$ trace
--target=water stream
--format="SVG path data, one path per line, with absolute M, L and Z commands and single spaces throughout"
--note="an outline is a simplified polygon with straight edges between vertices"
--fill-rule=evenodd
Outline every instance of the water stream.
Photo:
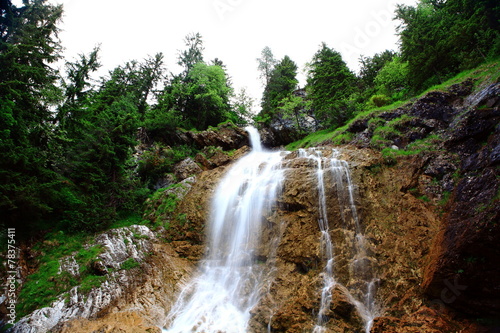
M 218 186 L 213 201 L 210 220 L 208 224 L 207 247 L 205 256 L 199 268 L 199 273 L 183 290 L 167 319 L 167 328 L 163 332 L 177 333 L 192 332 L 221 333 L 247 333 L 251 309 L 255 307 L 263 294 L 269 291 L 273 269 L 272 265 L 278 242 L 265 262 L 259 262 L 255 255 L 262 238 L 261 229 L 266 217 L 272 213 L 276 206 L 276 199 L 283 185 L 285 172 L 284 159 L 288 152 L 269 152 L 262 148 L 257 129 L 248 128 L 252 148 L 251 152 L 236 162 L 228 171 Z M 341 285 L 335 275 L 335 254 L 328 214 L 328 206 L 333 204 L 327 194 L 327 186 L 335 185 L 342 219 L 342 227 L 353 234 L 353 255 L 350 266 L 350 275 L 360 276 L 352 286 L 342 286 L 363 321 L 365 332 L 369 332 L 373 319 L 377 314 L 374 298 L 377 281 L 372 274 L 366 274 L 371 268 L 367 259 L 365 239 L 362 232 L 355 203 L 354 186 L 351 179 L 347 162 L 339 159 L 337 151 L 329 152 L 325 158 L 321 149 L 299 150 L 297 158 L 311 159 L 316 166 L 316 173 L 318 197 L 318 223 L 320 234 L 321 258 L 323 262 L 321 298 L 314 333 L 328 332 L 326 326 L 329 319 L 326 314 L 331 305 L 333 288 Z M 267 329 L 271 333 L 271 321 Z
M 169 316 L 170 326 L 165 332 L 245 332 L 250 316 L 250 311 L 257 303 L 269 280 L 264 277 L 270 269 L 255 259 L 254 252 L 260 241 L 262 218 L 271 212 L 283 179 L 282 158 L 287 153 L 263 151 L 257 130 L 249 127 L 253 150 L 231 167 L 217 188 L 213 201 L 212 214 L 209 224 L 208 247 L 198 276 L 185 287 Z
M 365 332 L 369 333 L 374 319 L 378 314 L 378 309 L 375 303 L 375 295 L 378 279 L 374 278 L 366 248 L 366 240 L 361 229 L 355 201 L 355 190 L 347 162 L 338 158 L 340 153 L 336 150 L 330 151 L 330 157 L 324 157 L 322 149 L 312 148 L 307 151 L 303 149 L 299 150 L 299 158 L 305 158 L 313 160 L 316 165 L 319 215 L 318 223 L 321 234 L 320 239 L 321 252 L 324 264 L 323 277 L 323 287 L 321 291 L 321 301 L 316 324 L 312 333 L 322 333 L 327 331 L 326 324 L 328 320 L 327 314 L 332 301 L 332 291 L 337 284 L 345 290 L 351 303 L 355 305 L 356 309 L 364 324 Z M 354 233 L 352 248 L 353 257 L 350 266 L 350 280 L 356 280 L 355 289 L 343 286 L 335 279 L 334 268 L 334 245 L 330 236 L 331 232 L 328 219 L 327 206 L 327 196 L 325 192 L 325 173 L 329 173 L 332 183 L 335 184 L 343 229 L 350 231 Z

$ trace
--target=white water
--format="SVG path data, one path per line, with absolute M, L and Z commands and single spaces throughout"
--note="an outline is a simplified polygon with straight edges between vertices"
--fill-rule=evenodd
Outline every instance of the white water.
M 333 249 L 334 245 L 331 240 L 327 210 L 327 198 L 325 192 L 325 172 L 330 172 L 333 181 L 337 189 L 337 195 L 343 226 L 346 229 L 354 232 L 354 256 L 351 266 L 353 278 L 360 277 L 362 272 L 371 269 L 365 265 L 366 254 L 366 241 L 360 227 L 359 220 L 354 198 L 354 186 L 350 175 L 348 162 L 338 159 L 338 152 L 334 150 L 331 154 L 331 158 L 324 158 L 321 149 L 311 149 L 307 151 L 302 149 L 299 153 L 299 157 L 311 159 L 317 164 L 317 185 L 319 201 L 319 216 L 318 223 L 321 234 L 320 242 L 324 264 L 323 277 L 323 287 L 321 291 L 321 301 L 316 324 L 312 333 L 321 333 L 326 332 L 326 325 L 329 319 L 325 314 L 329 310 L 332 299 L 332 291 L 336 284 L 340 284 L 334 277 L 334 258 Z M 371 278 L 366 281 L 362 281 L 363 285 L 360 291 L 359 284 L 357 290 L 348 290 L 348 297 L 354 305 L 364 324 L 365 332 L 369 333 L 374 319 L 378 314 L 375 302 L 375 296 L 377 280 Z
M 163 332 L 221 332 L 234 333 L 245 332 L 250 318 L 250 310 L 257 304 L 262 292 L 266 290 L 266 265 L 258 264 L 254 258 L 255 250 L 260 241 L 260 231 L 264 216 L 270 212 L 283 179 L 283 171 L 281 167 L 283 153 L 263 151 L 257 129 L 249 128 L 253 151 L 239 160 L 227 173 L 217 188 L 213 202 L 211 219 L 209 223 L 208 248 L 198 276 L 185 287 L 168 318 L 169 326 Z
M 231 167 L 216 190 L 212 206 L 212 215 L 208 225 L 208 247 L 198 275 L 183 290 L 167 319 L 167 328 L 163 332 L 177 333 L 194 332 L 217 333 L 247 333 L 251 309 L 256 306 L 261 296 L 269 291 L 272 258 L 268 258 L 265 264 L 260 264 L 255 260 L 256 251 L 261 241 L 261 227 L 265 217 L 271 214 L 284 177 L 283 158 L 286 152 L 268 152 L 262 148 L 257 130 L 253 128 L 248 129 L 253 150 Z M 355 289 L 348 286 L 342 287 L 363 321 L 365 332 L 369 333 L 374 318 L 377 314 L 375 299 L 377 280 L 370 278 L 363 280 L 357 279 L 372 268 L 367 266 L 366 241 L 361 229 L 355 202 L 354 187 L 352 183 L 347 162 L 339 159 L 335 151 L 326 159 L 320 149 L 299 150 L 298 157 L 312 160 L 316 166 L 321 254 L 324 265 L 322 276 L 321 300 L 313 333 L 327 332 L 328 314 L 332 300 L 332 290 L 341 283 L 335 278 L 335 258 L 327 207 L 332 204 L 326 193 L 329 186 L 335 186 L 341 214 L 342 228 L 354 234 L 353 244 L 346 244 L 354 249 L 349 273 L 356 279 Z M 271 332 L 272 313 L 268 325 L 268 331 Z

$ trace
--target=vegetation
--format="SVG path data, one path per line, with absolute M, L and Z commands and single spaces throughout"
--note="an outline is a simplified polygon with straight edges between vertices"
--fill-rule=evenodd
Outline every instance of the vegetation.
M 89 291 L 92 287 L 100 285 L 103 281 L 103 277 L 95 274 L 91 267 L 91 263 L 102 250 L 99 246 L 94 246 L 86 249 L 82 246 L 91 239 L 88 235 L 80 234 L 76 234 L 70 235 L 61 231 L 48 234 L 43 242 L 38 243 L 33 250 L 40 253 L 38 260 L 40 264 L 38 270 L 29 276 L 27 280 L 24 284 L 18 298 L 17 310 L 20 317 L 29 313 L 36 309 L 47 306 L 59 295 L 70 290 L 73 287 L 80 285 L 84 293 Z M 66 273 L 60 273 L 60 258 L 66 256 L 74 256 L 75 262 L 81 269 L 76 276 Z
M 185 49 L 179 52 L 177 60 L 182 69 L 180 73 L 167 73 L 162 52 L 140 61 L 132 60 L 113 69 L 98 81 L 91 79 L 100 66 L 98 47 L 67 62 L 63 73 L 56 72 L 51 66 L 62 57 L 57 25 L 63 14 L 63 7 L 51 5 L 45 0 L 26 0 L 17 6 L 10 0 L 1 0 L 0 5 L 0 211 L 2 229 L 14 226 L 19 237 L 45 239 L 33 249 L 41 254 L 39 267 L 26 281 L 19 296 L 19 316 L 50 303 L 55 296 L 79 284 L 84 291 L 100 284 L 104 278 L 91 270 L 91 262 L 100 251 L 98 247 L 84 249 L 82 245 L 94 233 L 112 227 L 143 223 L 142 214 L 151 215 L 150 207 L 142 207 L 147 197 L 161 202 L 151 219 L 174 214 L 178 200 L 172 188 L 151 192 L 154 181 L 171 172 L 176 163 L 199 152 L 197 147 L 170 143 L 169 139 L 185 129 L 202 131 L 227 121 L 242 127 L 251 120 L 253 101 L 243 89 L 235 93 L 225 65 L 220 59 L 205 60 L 203 37 L 198 32 L 185 37 Z M 287 146 L 291 149 L 311 146 L 327 140 L 339 145 L 351 141 L 354 135 L 348 128 L 356 122 L 365 122 L 372 134 L 370 146 L 381 150 L 386 159 L 433 150 L 442 138 L 430 136 L 411 142 L 402 149 L 393 149 L 392 142 L 401 136 L 401 126 L 412 119 L 404 116 L 389 121 L 379 116 L 382 112 L 400 107 L 430 90 L 438 90 L 469 78 L 476 79 L 475 84 L 500 80 L 500 4 L 494 0 L 420 0 L 416 6 L 400 5 L 395 14 L 399 21 L 400 51 L 388 50 L 360 59 L 361 68 L 357 75 L 348 68 L 340 53 L 323 42 L 307 66 L 307 84 L 298 95 L 297 65 L 288 55 L 277 61 L 269 47 L 264 48 L 257 62 L 264 88 L 260 113 L 254 117 L 254 122 L 268 124 L 277 118 L 292 123 L 301 135 L 308 135 L 300 120 L 305 112 L 314 116 L 323 129 Z M 72 255 L 83 270 L 78 277 L 58 273 L 61 257 Z M 149 144 L 138 161 L 133 151 L 140 142 L 138 132 L 142 133 Z M 130 270 L 139 264 L 129 260 L 121 268 Z M 180 223 L 187 222 L 187 216 L 180 214 L 174 218 Z M 213 154 L 217 148 L 203 150 L 204 154 Z M 450 193 L 443 196 L 443 206 L 449 197 Z

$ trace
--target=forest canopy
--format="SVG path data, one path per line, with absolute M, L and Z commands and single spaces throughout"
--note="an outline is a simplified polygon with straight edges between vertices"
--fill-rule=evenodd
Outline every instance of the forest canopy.
M 65 59 L 65 69 L 61 72 L 55 71 L 55 63 L 61 60 L 62 46 L 58 38 L 59 26 L 64 7 L 51 5 L 44 0 L 25 0 L 21 6 L 14 5 L 11 0 L 0 0 L 0 7 L 0 163 L 0 216 L 5 227 L 15 227 L 27 235 L 51 228 L 73 231 L 96 231 L 107 227 L 123 212 L 139 211 L 142 203 L 151 191 L 148 175 L 139 174 L 133 152 L 139 141 L 138 132 L 147 133 L 148 139 L 160 141 L 182 129 L 200 131 L 227 121 L 241 126 L 253 121 L 258 126 L 266 126 L 276 118 L 297 119 L 301 110 L 314 115 L 319 128 L 335 128 L 343 125 L 359 112 L 409 98 L 463 71 L 500 56 L 500 3 L 496 0 L 420 0 L 416 6 L 399 5 L 394 15 L 399 24 L 400 49 L 361 57 L 359 73 L 354 73 L 334 47 L 322 42 L 307 67 L 307 81 L 303 95 L 298 95 L 297 65 L 289 55 L 276 61 L 269 46 L 264 48 L 256 66 L 264 86 L 260 114 L 251 114 L 253 101 L 244 90 L 235 92 L 225 64 L 221 59 L 205 60 L 204 43 L 201 33 L 190 33 L 184 40 L 185 48 L 178 53 L 177 59 L 182 71 L 178 73 L 168 72 L 164 64 L 164 55 L 160 53 L 142 60 L 132 60 L 115 68 L 97 82 L 92 79 L 99 67 L 99 46 L 72 60 Z M 182 147 L 172 150 L 164 167 L 141 168 L 159 173 L 166 172 L 170 165 L 189 155 L 194 147 Z

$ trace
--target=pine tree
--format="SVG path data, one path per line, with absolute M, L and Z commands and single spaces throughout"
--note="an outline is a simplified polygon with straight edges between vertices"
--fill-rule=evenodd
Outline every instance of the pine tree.
M 53 160 L 50 147 L 52 143 L 54 118 L 50 107 L 60 100 L 60 94 L 55 84 L 57 77 L 50 65 L 58 59 L 60 47 L 57 38 L 58 29 L 56 25 L 62 14 L 62 7 L 49 5 L 43 0 L 27 0 L 22 7 L 17 7 L 8 0 L 1 1 L 0 42 L 0 142 L 2 158 L 0 160 L 0 214 L 3 222 L 10 226 L 16 226 L 24 231 L 36 229 L 38 223 L 52 211 L 56 199 L 59 182 L 53 168 Z
M 356 77 L 349 69 L 343 60 L 339 52 L 333 50 L 323 43 L 320 49 L 314 56 L 310 66 L 309 75 L 307 84 L 308 94 L 317 118 L 327 126 L 338 127 L 345 123 L 350 117 L 352 112 L 349 108 L 347 101 L 349 97 L 355 90 Z
M 286 55 L 275 67 L 272 71 L 268 83 L 265 88 L 262 100 L 262 110 L 260 113 L 260 117 L 270 119 L 274 116 L 282 100 L 290 96 L 293 91 L 297 88 L 298 81 L 296 77 L 298 66 Z

